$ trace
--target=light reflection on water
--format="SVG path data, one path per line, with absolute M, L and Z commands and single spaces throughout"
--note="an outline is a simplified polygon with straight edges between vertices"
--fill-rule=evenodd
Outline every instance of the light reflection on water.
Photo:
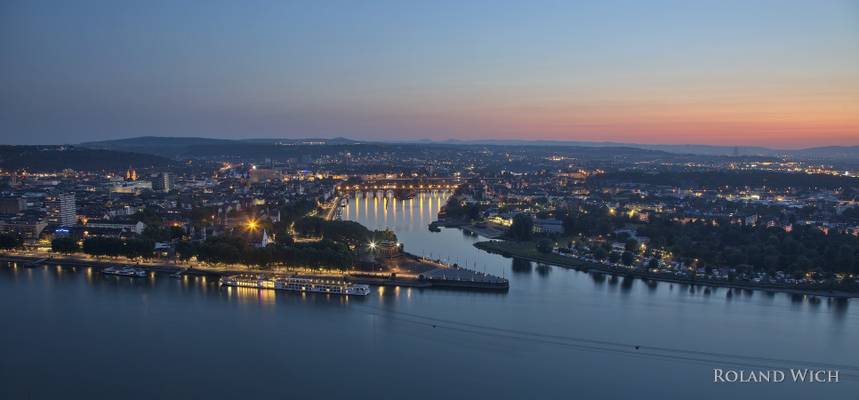
M 390 192 L 386 193 L 380 192 L 356 192 L 349 197 L 348 205 L 343 210 L 343 219 L 358 221 L 372 229 L 381 229 L 390 228 L 398 232 L 404 228 L 413 229 L 420 227 L 426 228 L 428 224 L 437 219 L 437 215 L 441 207 L 445 204 L 451 193 L 447 191 L 419 192 L 415 194 L 414 198 L 406 199 L 400 199 Z

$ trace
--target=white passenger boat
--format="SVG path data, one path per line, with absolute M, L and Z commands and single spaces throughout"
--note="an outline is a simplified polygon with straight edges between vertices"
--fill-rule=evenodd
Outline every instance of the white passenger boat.
M 222 277 L 219 283 L 223 286 L 256 288 L 261 289 L 283 290 L 292 291 L 364 296 L 368 295 L 370 290 L 368 285 L 360 284 L 354 284 L 338 278 L 316 278 L 293 276 L 236 275 Z
M 113 266 L 102 269 L 102 273 L 107 275 L 111 275 L 131 277 L 147 277 L 147 272 L 143 269 L 131 267 L 118 267 Z

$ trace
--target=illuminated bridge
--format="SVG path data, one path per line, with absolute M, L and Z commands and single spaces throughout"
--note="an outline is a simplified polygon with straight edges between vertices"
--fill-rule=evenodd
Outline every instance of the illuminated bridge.
M 351 183 L 343 183 L 336 186 L 336 190 L 341 193 L 359 191 L 374 191 L 383 190 L 388 191 L 407 190 L 411 191 L 434 190 L 455 190 L 460 184 L 460 180 L 453 178 L 399 178 L 395 179 L 387 179 L 369 180 L 361 182 Z

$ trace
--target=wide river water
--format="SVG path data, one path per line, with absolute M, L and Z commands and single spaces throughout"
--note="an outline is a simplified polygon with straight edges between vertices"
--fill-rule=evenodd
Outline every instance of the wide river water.
M 219 288 L 215 282 L 201 278 L 172 279 L 166 275 L 143 279 L 106 277 L 90 269 L 55 266 L 28 268 L 3 265 L 0 274 L 0 398 L 228 398 L 242 396 L 409 399 L 485 398 L 504 399 L 557 398 L 778 398 L 857 399 L 859 394 L 859 303 L 757 291 L 731 291 L 599 276 L 558 267 L 534 265 L 481 252 L 471 245 L 478 239 L 449 228 L 435 234 L 426 229 L 445 200 L 445 194 L 424 194 L 407 201 L 363 196 L 352 199 L 342 215 L 374 229 L 392 228 L 409 252 L 442 258 L 511 279 L 508 293 L 377 287 L 365 298 Z M 713 369 L 787 370 L 787 381 L 775 384 L 713 384 Z M 804 384 L 790 382 L 789 368 L 840 369 L 840 383 Z

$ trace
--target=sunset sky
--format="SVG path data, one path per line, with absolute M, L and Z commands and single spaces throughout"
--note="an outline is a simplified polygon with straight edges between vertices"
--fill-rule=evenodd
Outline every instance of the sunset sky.
M 645 143 L 697 143 L 791 148 L 827 145 L 859 145 L 859 1 L 516 1 L 171 1 L 59 1 L 7 0 L 0 3 L 0 126 L 3 143 L 68 143 L 145 135 L 241 138 L 262 137 L 345 137 L 370 140 L 521 139 L 587 140 Z

